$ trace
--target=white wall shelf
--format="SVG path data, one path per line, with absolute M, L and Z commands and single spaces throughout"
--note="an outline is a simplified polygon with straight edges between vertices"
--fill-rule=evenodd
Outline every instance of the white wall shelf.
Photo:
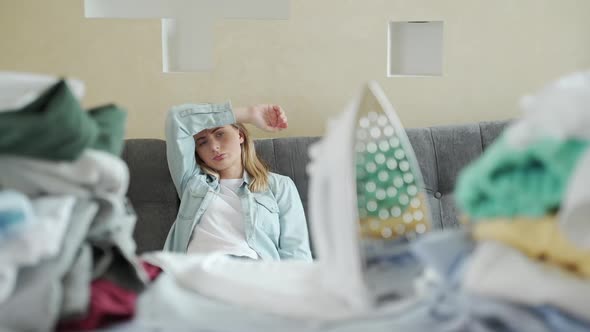
M 142 0 L 84 0 L 84 13 L 86 18 L 112 18 L 135 19 L 160 18 L 162 26 L 162 55 L 164 72 L 185 72 L 208 71 L 213 69 L 213 27 L 216 20 L 221 19 L 288 19 L 290 10 L 290 0 Z
M 388 27 L 387 77 L 401 77 L 442 76 L 443 50 L 443 21 L 390 21 Z

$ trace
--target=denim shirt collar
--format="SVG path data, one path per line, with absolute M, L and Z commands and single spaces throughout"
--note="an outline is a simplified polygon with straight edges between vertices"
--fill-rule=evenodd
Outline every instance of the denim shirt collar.
M 243 184 L 245 183 L 247 187 L 250 184 L 251 180 L 251 178 L 248 172 L 244 170 L 243 175 Z

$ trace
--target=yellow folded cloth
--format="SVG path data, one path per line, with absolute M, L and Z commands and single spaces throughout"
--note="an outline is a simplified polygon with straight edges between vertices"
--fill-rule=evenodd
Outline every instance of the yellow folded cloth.
M 583 278 L 590 278 L 590 250 L 585 250 L 577 247 L 567 239 L 558 226 L 555 215 L 539 218 L 504 218 L 480 220 L 477 224 L 472 224 L 472 235 L 477 240 L 492 240 L 504 243 L 522 252 L 532 258 L 560 268 Z
M 381 218 L 373 216 L 360 218 L 360 226 L 361 237 L 373 239 L 393 239 L 412 234 L 422 234 L 430 230 L 431 219 L 429 221 L 429 214 L 426 196 L 422 193 L 418 193 L 403 211 L 400 206 L 393 207 L 392 211 L 395 212 L 396 207 L 399 213 L 392 213 L 392 216 L 387 218 Z

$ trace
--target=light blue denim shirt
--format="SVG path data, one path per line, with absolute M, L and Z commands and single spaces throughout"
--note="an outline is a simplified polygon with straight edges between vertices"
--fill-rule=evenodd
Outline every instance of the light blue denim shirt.
M 186 252 L 194 229 L 207 209 L 212 199 L 220 190 L 218 179 L 203 172 L 195 161 L 195 143 L 192 136 L 205 129 L 236 123 L 231 105 L 228 101 L 224 104 L 186 104 L 173 107 L 169 112 L 166 122 L 166 143 L 168 164 L 172 178 L 181 201 L 178 215 L 166 239 L 164 250 L 179 252 Z M 245 234 L 247 243 L 262 259 L 269 260 L 292 259 L 311 260 L 307 225 L 301 200 L 294 182 L 288 177 L 273 173 L 269 173 L 269 188 L 263 192 L 251 192 L 248 187 L 251 177 L 244 171 L 243 182 L 237 193 L 240 198 L 243 209 L 243 217 L 245 224 Z

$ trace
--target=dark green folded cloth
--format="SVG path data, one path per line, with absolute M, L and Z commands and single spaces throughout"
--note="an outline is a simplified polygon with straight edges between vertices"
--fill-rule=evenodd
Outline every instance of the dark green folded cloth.
M 460 173 L 455 190 L 455 197 L 460 209 L 475 221 L 480 218 L 507 217 L 540 217 L 558 210 L 571 174 L 581 153 L 589 147 L 588 142 L 579 140 L 560 140 L 548 138 L 539 140 L 521 149 L 512 146 L 506 142 L 505 138 L 500 137 L 482 156 L 467 167 Z
M 50 88 L 37 99 L 21 109 L 0 113 L 0 154 L 9 154 L 58 161 L 69 161 L 76 160 L 86 148 L 90 148 L 102 150 L 117 155 L 122 152 L 126 112 L 113 105 L 102 107 L 86 112 L 81 106 L 68 87 L 65 81 L 61 80 Z
M 111 104 L 95 108 L 89 110 L 88 113 L 98 126 L 99 130 L 98 135 L 90 147 L 97 150 L 107 151 L 112 154 L 119 156 L 121 155 L 124 145 L 125 128 L 127 116 L 127 113 L 119 109 L 116 105 Z

